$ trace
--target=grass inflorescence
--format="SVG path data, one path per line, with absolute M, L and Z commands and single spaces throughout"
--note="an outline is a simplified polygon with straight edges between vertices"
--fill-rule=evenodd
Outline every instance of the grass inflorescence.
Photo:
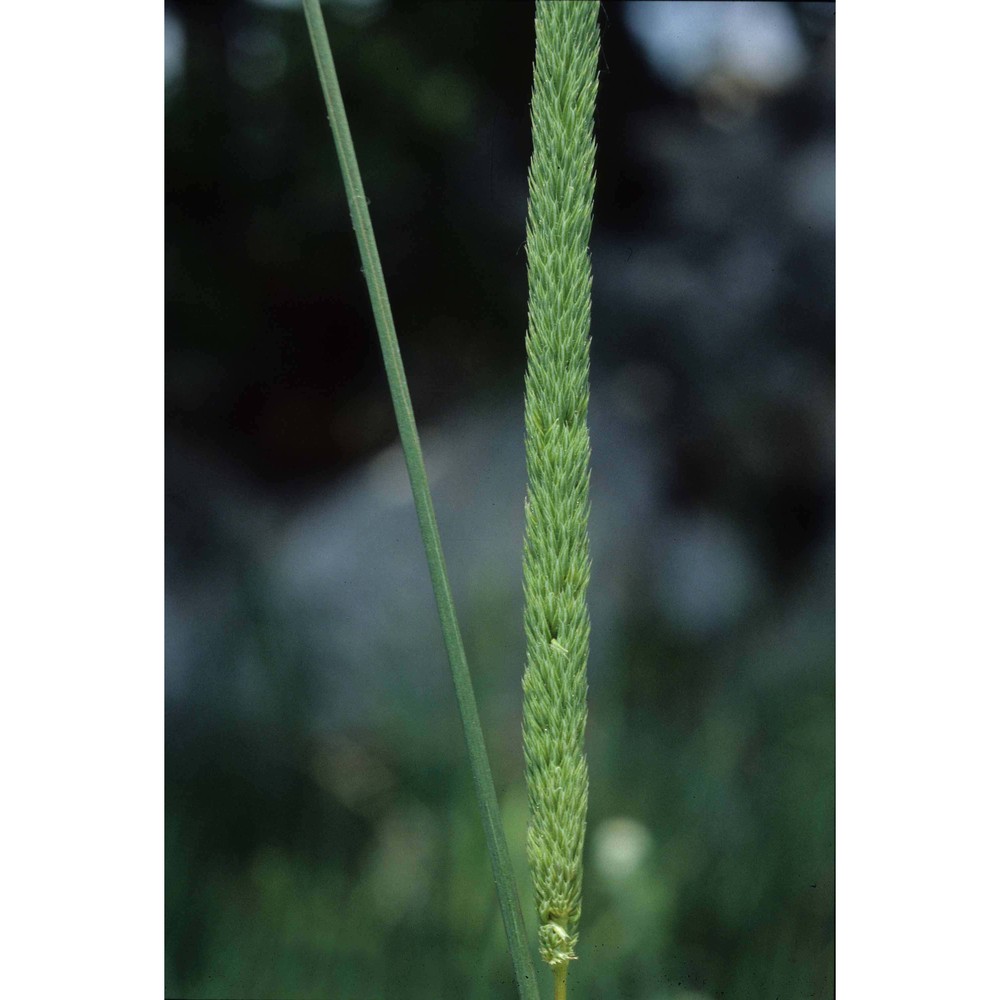
M 595 144 L 593 135 L 599 41 L 597 0 L 539 0 L 536 9 L 536 47 L 531 112 L 533 149 L 530 167 L 527 249 L 529 290 L 525 411 L 528 480 L 524 553 L 525 632 L 527 641 L 523 730 L 529 803 L 528 852 L 540 925 L 541 956 L 555 970 L 557 994 L 565 990 L 566 967 L 576 954 L 582 892 L 582 862 L 589 775 L 584 751 L 590 623 L 586 594 L 590 573 L 588 528 L 590 449 L 588 426 L 591 269 L 588 247 L 593 213 Z

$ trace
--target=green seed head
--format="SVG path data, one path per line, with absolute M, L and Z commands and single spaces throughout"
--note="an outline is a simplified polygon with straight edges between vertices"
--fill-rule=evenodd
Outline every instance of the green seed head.
M 586 601 L 590 564 L 587 524 L 589 512 L 590 442 L 587 428 L 591 269 L 588 249 L 593 211 L 595 149 L 593 131 L 599 39 L 597 26 L 598 0 L 538 0 L 532 110 L 533 151 L 530 169 L 527 249 L 529 294 L 525 407 L 528 481 L 524 559 L 525 625 L 527 642 L 523 730 L 529 803 L 528 852 L 540 925 L 540 950 L 548 964 L 559 967 L 575 957 L 582 890 L 582 855 L 586 818 L 588 778 L 584 749 L 590 621 Z

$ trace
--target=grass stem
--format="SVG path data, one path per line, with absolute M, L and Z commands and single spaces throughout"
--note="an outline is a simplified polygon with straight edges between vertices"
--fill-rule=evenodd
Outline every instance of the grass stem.
M 456 694 L 497 893 L 521 1000 L 539 1000 L 539 993 L 509 853 L 501 823 L 500 812 L 448 578 L 410 397 L 369 212 L 319 0 L 303 0 L 304 10 L 342 174 L 373 311 L 426 556 Z
M 554 976 L 554 1000 L 566 1000 L 567 994 L 568 963 L 564 963 L 553 968 Z

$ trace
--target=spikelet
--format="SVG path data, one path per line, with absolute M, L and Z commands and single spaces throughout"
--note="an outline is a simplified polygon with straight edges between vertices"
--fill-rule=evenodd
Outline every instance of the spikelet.
M 591 267 L 588 249 L 593 213 L 595 144 L 593 134 L 599 41 L 597 0 L 538 0 L 536 7 L 536 46 L 531 111 L 533 150 L 530 167 L 527 248 L 529 296 L 525 406 L 528 481 L 524 557 L 525 626 L 527 642 L 523 731 L 529 804 L 528 852 L 540 925 L 540 951 L 554 969 L 575 958 L 582 889 L 582 859 L 589 777 L 584 752 L 590 619 L 585 597 L 591 568 L 588 537 L 590 450 L 588 427 Z

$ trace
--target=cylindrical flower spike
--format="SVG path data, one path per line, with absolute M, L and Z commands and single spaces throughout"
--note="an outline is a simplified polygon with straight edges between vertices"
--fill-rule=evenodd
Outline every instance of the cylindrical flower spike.
M 533 150 L 530 167 L 527 247 L 529 298 L 525 407 L 528 480 L 524 558 L 525 626 L 527 642 L 523 726 L 529 806 L 528 852 L 540 925 L 540 954 L 556 971 L 557 986 L 565 983 L 565 966 L 575 955 L 581 907 L 583 850 L 589 777 L 584 752 L 590 619 L 585 597 L 591 568 L 588 535 L 590 456 L 588 424 L 591 267 L 588 248 L 593 214 L 595 145 L 593 133 L 599 43 L 598 0 L 538 0 L 536 7 L 536 45 L 531 113 Z

